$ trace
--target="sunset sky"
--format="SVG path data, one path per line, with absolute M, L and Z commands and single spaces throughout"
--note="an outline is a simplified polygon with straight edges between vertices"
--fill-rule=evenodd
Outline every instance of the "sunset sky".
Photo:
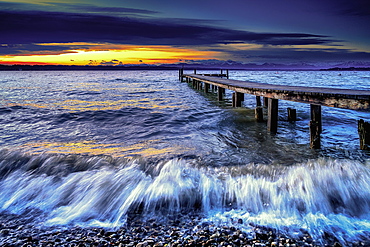
M 0 1 L 0 64 L 37 64 L 96 65 L 156 64 L 191 63 L 195 62 L 214 63 L 227 61 L 232 64 L 247 63 L 293 63 L 330 64 L 350 62 L 361 62 L 370 63 L 370 0 L 280 0 L 231 0 L 225 1 L 203 0 L 66 0 L 18 0 Z

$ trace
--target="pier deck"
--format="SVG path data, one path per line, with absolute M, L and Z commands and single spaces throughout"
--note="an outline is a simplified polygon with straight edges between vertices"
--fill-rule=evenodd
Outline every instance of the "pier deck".
M 317 105 L 341 108 L 356 110 L 370 111 L 370 91 L 360 90 L 353 90 L 329 88 L 313 87 L 290 86 L 269 84 L 244 81 L 199 75 L 195 74 L 185 74 L 183 77 L 201 81 L 206 83 L 237 92 L 270 98 L 286 100 Z
M 260 99 L 261 95 L 265 99 L 264 103 L 268 108 L 268 113 L 267 126 L 271 133 L 277 133 L 278 111 L 278 99 L 310 104 L 311 113 L 310 130 L 310 144 L 311 148 L 320 148 L 320 134 L 322 131 L 321 110 L 321 106 L 334 107 L 362 111 L 370 111 L 370 90 L 357 90 L 317 87 L 290 86 L 284 85 L 278 85 L 235 80 L 226 78 L 224 74 L 214 76 L 198 74 L 184 74 L 182 69 L 179 75 L 181 82 L 185 79 L 189 84 L 191 81 L 196 88 L 201 89 L 204 87 L 205 92 L 209 92 L 210 85 L 216 86 L 218 93 L 218 99 L 222 100 L 225 89 L 234 91 L 233 96 L 233 106 L 239 107 L 244 99 L 244 94 L 256 95 L 256 117 L 257 121 L 263 121 L 262 109 Z M 369 124 L 365 122 L 366 129 L 360 119 L 359 124 L 360 145 L 361 149 L 370 149 Z M 295 116 L 295 109 L 288 108 L 288 116 Z

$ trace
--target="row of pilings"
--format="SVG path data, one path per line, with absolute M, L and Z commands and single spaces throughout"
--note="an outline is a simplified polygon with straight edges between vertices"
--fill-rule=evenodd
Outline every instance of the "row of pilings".
M 278 99 L 256 96 L 255 118 L 257 122 L 265 122 L 264 118 L 263 109 L 267 107 L 267 128 L 270 133 L 275 134 L 277 133 L 278 125 Z M 322 118 L 321 105 L 310 104 L 310 113 L 311 119 L 309 123 L 310 135 L 310 148 L 315 149 L 321 149 Z M 219 101 L 224 100 L 225 94 L 225 88 L 213 85 L 197 79 L 191 78 L 184 74 L 184 69 L 179 69 L 179 80 L 182 82 L 186 82 L 192 85 L 192 87 L 198 90 L 204 90 L 204 93 L 217 92 L 217 97 Z M 360 149 L 365 150 L 370 150 L 370 123 L 366 122 L 361 118 L 358 122 L 358 131 L 360 142 Z M 244 94 L 239 92 L 232 92 L 232 107 L 241 107 L 244 100 Z M 292 108 L 287 108 L 288 118 L 288 122 L 294 122 L 297 120 L 296 109 Z M 229 70 L 222 70 L 221 68 L 220 73 L 208 74 L 198 74 L 205 76 L 212 76 L 216 77 L 229 78 Z M 198 73 L 194 68 L 194 74 Z

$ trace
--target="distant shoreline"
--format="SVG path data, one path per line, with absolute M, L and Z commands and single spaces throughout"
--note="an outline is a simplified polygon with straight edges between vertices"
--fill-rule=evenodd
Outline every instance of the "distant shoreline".
M 180 66 L 172 66 L 158 65 L 160 66 L 153 65 L 113 66 L 101 66 L 61 65 L 0 65 L 0 71 L 60 71 L 60 70 L 64 71 L 82 70 L 80 71 L 95 70 L 177 70 L 183 68 L 186 70 L 198 69 L 199 70 L 213 70 L 226 69 L 235 70 L 258 71 L 370 71 L 370 67 L 351 67 L 341 68 L 343 67 L 326 68 L 322 69 L 318 68 L 286 68 L 262 67 L 258 68 L 238 67 L 227 67 L 222 68 L 221 65 L 219 68 L 215 67 L 210 67 L 198 65 L 190 65 L 184 67 Z

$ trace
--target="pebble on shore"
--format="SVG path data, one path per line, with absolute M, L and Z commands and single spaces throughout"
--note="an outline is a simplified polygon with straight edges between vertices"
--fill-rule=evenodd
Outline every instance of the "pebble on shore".
M 82 227 L 44 227 L 31 224 L 21 220 L 15 215 L 7 215 L 7 217 L 0 216 L 2 220 L 0 224 L 0 246 L 8 247 L 13 246 L 27 247 L 32 246 L 49 246 L 82 247 L 95 246 L 146 247 L 151 246 L 155 247 L 194 246 L 214 246 L 221 247 L 248 246 L 253 247 L 274 246 L 278 247 L 283 246 L 295 247 L 300 246 L 331 246 L 338 247 L 343 246 L 332 236 L 328 236 L 325 244 L 315 242 L 308 233 L 304 233 L 297 239 L 291 239 L 279 234 L 275 230 L 264 227 L 253 226 L 253 232 L 249 234 L 238 229 L 238 225 L 243 223 L 242 219 L 237 220 L 235 226 L 217 226 L 210 223 L 202 223 L 200 217 L 184 215 L 180 218 L 165 221 L 159 221 L 155 219 L 143 220 L 137 217 L 128 220 L 127 224 L 118 229 L 110 230 L 102 228 Z M 346 246 L 370 246 L 370 241 L 364 241 L 355 243 L 346 243 Z

